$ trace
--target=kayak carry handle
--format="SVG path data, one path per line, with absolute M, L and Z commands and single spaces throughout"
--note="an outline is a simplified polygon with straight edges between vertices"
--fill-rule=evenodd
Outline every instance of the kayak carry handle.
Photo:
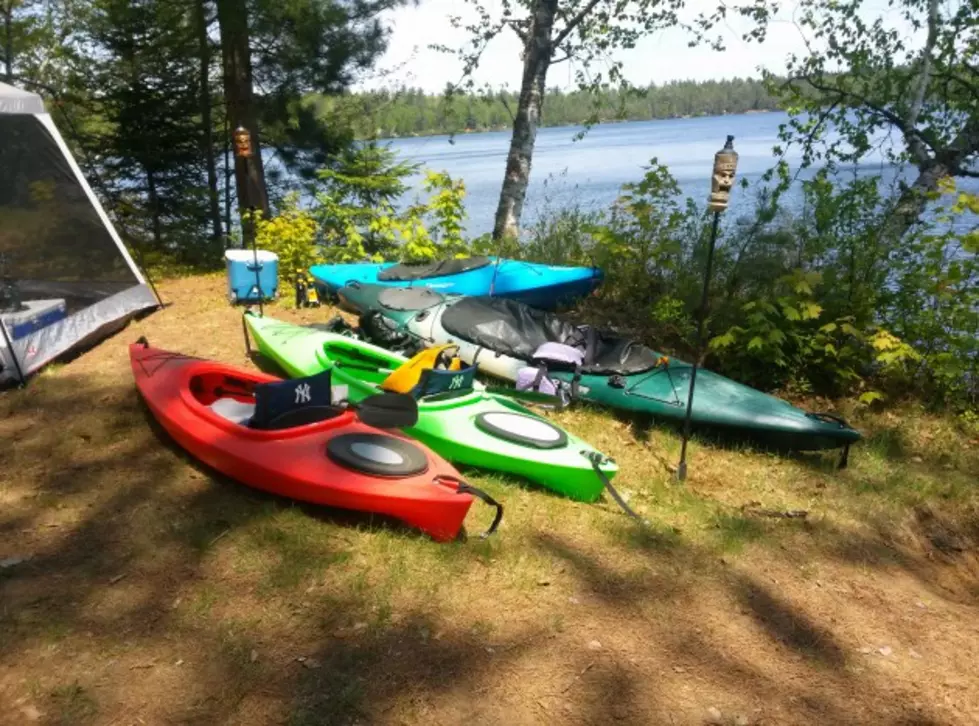
M 827 412 L 807 412 L 805 416 L 824 423 L 836 423 L 842 428 L 851 428 L 847 421 L 843 417 Z M 843 469 L 847 468 L 850 448 L 850 443 L 846 443 L 843 448 L 840 459 L 838 463 L 838 469 Z
M 495 533 L 503 517 L 503 505 L 487 493 L 463 481 L 459 481 L 457 488 L 457 493 L 462 494 L 469 494 L 478 498 L 487 504 L 496 508 L 496 513 L 490 527 L 478 537 L 481 539 L 485 539 Z
M 151 347 L 146 336 L 140 336 L 135 343 L 137 345 L 142 345 L 143 349 Z
M 843 417 L 827 412 L 807 412 L 805 415 L 810 418 L 826 423 L 835 423 L 843 427 L 849 428 L 850 427 L 848 423 Z

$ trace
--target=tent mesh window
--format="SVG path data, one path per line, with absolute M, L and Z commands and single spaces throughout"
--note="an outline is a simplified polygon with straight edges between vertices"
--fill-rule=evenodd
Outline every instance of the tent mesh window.
M 138 282 L 55 142 L 38 119 L 28 115 L 0 115 L 0 226 L 0 253 L 3 257 L 0 275 L 16 286 L 23 300 L 60 298 L 65 300 L 67 315 L 127 288 Z
M 58 356 L 94 343 L 118 329 L 134 314 L 157 307 L 158 301 L 143 279 L 84 178 L 39 97 L 0 82 L 0 334 L 0 386 L 21 380 Z

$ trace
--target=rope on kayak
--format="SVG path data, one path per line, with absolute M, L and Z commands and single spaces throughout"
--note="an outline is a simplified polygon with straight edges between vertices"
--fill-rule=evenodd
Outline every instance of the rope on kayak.
M 503 506 L 495 499 L 485 492 L 465 482 L 459 481 L 457 489 L 457 493 L 462 494 L 469 494 L 478 498 L 487 504 L 496 508 L 496 513 L 493 522 L 485 532 L 480 535 L 479 539 L 485 539 L 495 533 L 503 517 Z
M 201 360 L 199 357 L 165 351 L 159 352 L 141 357 L 137 362 L 144 373 L 149 379 L 159 370 L 168 364 L 175 361 L 196 360 Z M 146 349 L 151 348 L 150 344 L 145 336 L 142 336 L 134 343 Z M 146 364 L 157 363 L 152 369 Z
M 610 495 L 625 513 L 636 520 L 641 524 L 645 525 L 648 523 L 628 505 L 624 499 L 613 486 L 610 480 L 601 469 L 601 465 L 607 461 L 606 457 L 597 451 L 590 451 L 582 450 L 580 453 L 589 461 L 596 475 L 602 483 Z
M 667 356 L 660 356 L 648 375 L 644 376 L 628 387 L 625 379 L 619 375 L 621 379 L 621 385 L 613 385 L 612 380 L 615 376 L 609 378 L 609 385 L 619 388 L 626 388 L 626 395 L 635 395 L 642 398 L 649 398 L 653 400 L 661 401 L 678 406 L 682 404 L 677 391 L 676 384 L 672 376 L 670 366 L 670 358 Z M 658 398 L 644 395 L 636 392 L 637 388 L 660 372 L 664 372 L 668 378 L 672 392 L 675 400 L 671 402 Z

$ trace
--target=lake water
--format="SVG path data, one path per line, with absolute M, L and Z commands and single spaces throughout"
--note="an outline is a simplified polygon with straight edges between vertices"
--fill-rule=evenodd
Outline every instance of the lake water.
M 735 149 L 739 152 L 738 178 L 756 182 L 774 163 L 772 148 L 777 142 L 778 126 L 789 118 L 785 113 L 752 114 L 605 124 L 592 127 L 580 141 L 574 138 L 580 127 L 543 128 L 538 134 L 523 222 L 526 226 L 542 213 L 577 204 L 586 209 L 607 208 L 620 193 L 622 184 L 642 179 L 643 167 L 654 157 L 669 167 L 685 195 L 706 203 L 715 151 L 722 147 L 728 134 L 735 135 Z M 511 134 L 507 131 L 400 139 L 389 142 L 404 160 L 420 163 L 426 168 L 449 173 L 454 178 L 464 180 L 467 191 L 468 233 L 475 236 L 492 230 Z M 751 210 L 752 198 L 737 186 L 732 194 L 731 212 Z M 879 158 L 871 158 L 857 171 L 861 174 L 880 173 L 893 179 L 894 168 L 883 167 Z M 799 153 L 785 157 L 791 166 L 798 166 Z

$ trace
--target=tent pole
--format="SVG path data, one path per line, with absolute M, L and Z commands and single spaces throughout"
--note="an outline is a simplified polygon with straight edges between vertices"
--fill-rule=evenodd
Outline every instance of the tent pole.
M 11 358 L 14 364 L 14 367 L 18 376 L 18 385 L 23 386 L 26 380 L 18 360 L 16 350 L 14 349 L 12 341 L 8 334 L 5 323 L 0 318 L 0 331 L 2 333 L 5 345 L 10 352 Z

